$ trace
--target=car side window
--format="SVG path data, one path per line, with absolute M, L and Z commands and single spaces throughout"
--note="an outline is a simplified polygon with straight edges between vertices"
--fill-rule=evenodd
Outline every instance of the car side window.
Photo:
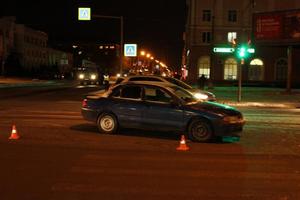
M 113 97 L 120 97 L 121 92 L 121 88 L 123 88 L 119 86 L 119 87 L 113 89 L 113 90 L 110 96 Z
M 153 87 L 145 87 L 145 94 L 144 99 L 149 101 L 162 102 L 167 103 L 171 102 L 172 98 L 168 93 L 163 90 L 159 88 Z
M 122 88 L 120 95 L 121 98 L 126 98 L 137 99 L 141 99 L 141 87 L 139 86 L 126 86 Z

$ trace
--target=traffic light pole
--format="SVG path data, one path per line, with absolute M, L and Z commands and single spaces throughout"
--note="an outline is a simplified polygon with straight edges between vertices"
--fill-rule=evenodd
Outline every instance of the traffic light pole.
M 242 85 L 242 67 L 244 63 L 244 60 L 243 57 L 238 65 L 238 97 L 237 101 L 240 102 L 241 102 Z

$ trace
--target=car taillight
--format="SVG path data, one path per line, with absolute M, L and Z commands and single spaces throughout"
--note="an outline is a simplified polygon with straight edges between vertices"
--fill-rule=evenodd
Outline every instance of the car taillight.
M 87 106 L 87 99 L 84 99 L 82 102 L 82 107 L 86 108 Z

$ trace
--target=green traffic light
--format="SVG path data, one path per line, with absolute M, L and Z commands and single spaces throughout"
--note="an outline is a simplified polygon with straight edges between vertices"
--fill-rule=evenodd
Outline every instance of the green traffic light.
M 247 58 L 245 57 L 249 57 L 248 56 L 250 52 L 249 53 L 249 48 L 245 47 L 246 46 L 241 46 L 241 47 L 237 49 L 237 56 L 242 59 Z
M 238 54 L 240 58 L 244 58 L 246 55 L 246 48 L 245 47 L 241 47 L 238 52 Z

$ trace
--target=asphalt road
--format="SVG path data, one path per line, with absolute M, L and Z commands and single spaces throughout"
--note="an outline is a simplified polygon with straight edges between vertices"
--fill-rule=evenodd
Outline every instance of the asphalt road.
M 171 133 L 149 132 L 134 130 L 123 130 L 117 135 L 107 135 L 99 134 L 95 125 L 84 121 L 80 114 L 81 101 L 84 95 L 97 88 L 60 87 L 47 90 L 35 88 L 12 88 L 0 91 L 0 200 L 35 200 L 46 199 L 57 200 L 126 199 L 130 200 L 135 199 L 203 199 L 208 200 L 212 199 L 233 200 L 247 199 L 268 200 L 300 200 L 300 109 L 284 109 L 240 108 L 247 120 L 243 136 L 240 141 L 207 143 L 194 143 L 187 141 L 190 151 L 186 152 L 176 151 L 180 136 Z M 22 137 L 18 140 L 8 140 L 12 124 L 16 125 L 18 134 Z

